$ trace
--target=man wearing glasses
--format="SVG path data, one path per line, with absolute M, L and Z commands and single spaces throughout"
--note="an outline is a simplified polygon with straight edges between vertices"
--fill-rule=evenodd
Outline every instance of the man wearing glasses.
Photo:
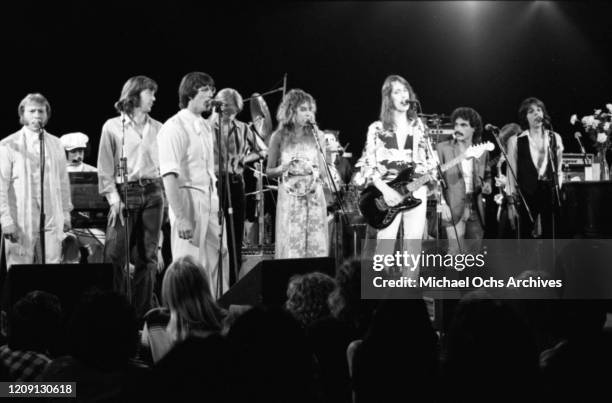
M 213 145 L 213 127 L 200 115 L 211 108 L 211 102 L 215 93 L 214 81 L 207 73 L 193 72 L 184 76 L 179 87 L 179 104 L 182 109 L 165 122 L 158 135 L 158 142 L 160 169 L 169 203 L 169 215 L 171 226 L 171 243 L 173 260 L 185 255 L 192 255 L 203 265 L 208 273 L 213 296 L 218 299 L 228 288 L 229 264 L 225 229 L 220 240 L 221 230 L 219 223 L 219 201 L 217 193 Z M 219 284 L 219 251 L 222 247 L 222 284 Z

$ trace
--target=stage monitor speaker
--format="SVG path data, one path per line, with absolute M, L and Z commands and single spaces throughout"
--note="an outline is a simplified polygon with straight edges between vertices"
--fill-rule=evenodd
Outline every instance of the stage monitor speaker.
M 30 291 L 40 290 L 55 294 L 60 300 L 64 313 L 69 317 L 84 292 L 96 288 L 102 290 L 111 290 L 113 286 L 113 269 L 111 264 L 48 264 L 46 265 L 13 265 L 8 272 L 4 289 L 6 294 L 2 298 L 2 308 L 7 311 L 16 302 Z
M 251 305 L 282 306 L 286 300 L 286 291 L 289 280 L 293 275 L 310 273 L 317 271 L 325 273 L 333 277 L 335 273 L 335 263 L 334 258 L 328 257 L 316 258 L 288 259 L 265 260 L 261 261 L 220 298 L 219 304 L 227 309 L 230 305 Z

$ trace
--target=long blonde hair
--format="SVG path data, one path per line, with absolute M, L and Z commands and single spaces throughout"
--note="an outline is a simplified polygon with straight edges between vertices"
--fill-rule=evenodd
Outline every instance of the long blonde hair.
M 186 338 L 191 331 L 220 331 L 225 313 L 216 303 L 213 299 L 207 275 L 202 265 L 191 256 L 187 255 L 177 259 L 169 266 L 164 276 L 162 286 L 162 299 L 164 303 L 176 317 L 175 330 L 177 339 L 181 340 Z

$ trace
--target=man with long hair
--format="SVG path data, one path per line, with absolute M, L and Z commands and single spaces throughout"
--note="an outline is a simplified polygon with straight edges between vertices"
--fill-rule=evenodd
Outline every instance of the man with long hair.
M 516 174 L 518 183 L 514 179 L 512 175 L 508 176 L 508 218 L 513 224 L 517 217 L 517 209 L 520 226 L 520 233 L 522 238 L 529 238 L 533 237 L 549 239 L 554 236 L 553 231 L 558 219 L 560 210 L 556 198 L 554 189 L 555 183 L 562 184 L 562 174 L 561 165 L 562 161 L 563 145 L 560 135 L 552 131 L 549 126 L 550 118 L 543 102 L 536 98 L 531 97 L 524 100 L 521 104 L 518 111 L 519 123 L 524 131 L 508 140 L 508 162 Z M 529 215 L 517 194 L 519 185 L 522 194 L 530 210 L 533 222 L 529 219 Z M 557 173 L 556 182 L 554 177 Z
M 205 269 L 209 277 L 213 297 L 218 298 L 229 288 L 229 262 L 227 250 L 227 237 L 225 229 L 219 226 L 219 213 L 220 209 L 216 183 L 213 146 L 213 129 L 210 123 L 202 117 L 202 113 L 211 109 L 212 99 L 215 92 L 214 81 L 208 74 L 201 72 L 192 72 L 184 76 L 179 87 L 179 105 L 181 110 L 165 122 L 158 135 L 160 169 L 169 203 L 169 215 L 171 226 L 171 246 L 174 260 L 186 255 L 192 255 Z M 219 271 L 220 262 L 223 270 L 221 277 Z M 218 261 L 220 249 L 222 262 Z
M 131 289 L 132 301 L 139 319 L 154 305 L 153 296 L 155 275 L 158 265 L 158 247 L 164 208 L 163 184 L 160 176 L 157 143 L 157 136 L 162 124 L 149 116 L 154 102 L 157 85 L 153 80 L 145 76 L 136 76 L 127 80 L 123 87 L 120 98 L 114 107 L 120 115 L 106 121 L 102 129 L 98 156 L 99 190 L 108 200 L 110 209 L 106 237 L 105 260 L 113 263 L 115 290 L 126 293 L 126 275 L 132 275 Z M 128 245 L 131 262 L 125 262 L 125 224 L 128 229 Z M 120 167 L 122 158 L 126 158 L 127 182 L 125 184 Z M 129 211 L 127 222 L 124 213 L 126 207 Z M 127 189 L 127 202 L 123 197 Z M 131 274 L 130 264 L 135 266 Z
M 63 147 L 59 139 L 44 130 L 51 113 L 50 104 L 43 95 L 36 93 L 27 95 L 19 104 L 18 111 L 22 128 L 4 139 L 0 143 L 0 222 L 6 243 L 6 255 L 7 269 L 16 264 L 29 264 L 41 262 L 41 247 L 39 231 L 39 220 L 42 202 L 44 202 L 45 224 L 45 263 L 60 263 L 62 242 L 71 226 L 70 213 L 72 206 L 70 195 L 70 188 Z M 40 157 L 40 137 L 44 135 L 45 171 L 43 187 L 44 200 L 41 196 Z

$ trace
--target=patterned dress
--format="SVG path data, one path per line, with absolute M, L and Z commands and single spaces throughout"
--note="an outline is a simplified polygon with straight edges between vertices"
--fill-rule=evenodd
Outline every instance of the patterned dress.
M 328 256 L 328 231 L 326 217 L 326 203 L 322 183 L 319 177 L 319 158 L 315 142 L 311 137 L 303 137 L 299 142 L 295 142 L 285 136 L 281 141 L 280 152 L 280 164 L 293 161 L 287 174 L 282 177 L 279 186 L 276 219 L 276 245 L 275 258 L 290 258 L 323 257 Z

